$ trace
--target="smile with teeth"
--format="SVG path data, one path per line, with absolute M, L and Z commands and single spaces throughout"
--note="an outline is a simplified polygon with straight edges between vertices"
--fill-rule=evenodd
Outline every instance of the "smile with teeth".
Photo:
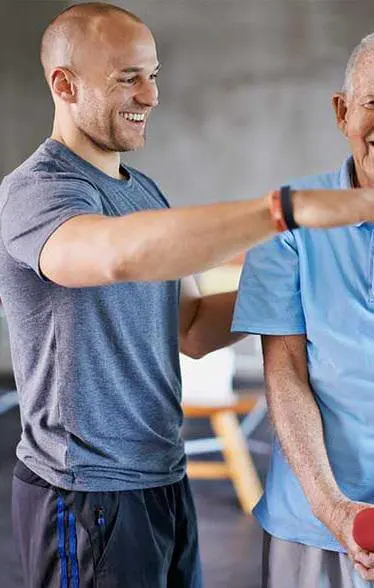
M 139 123 L 140 122 L 144 122 L 145 118 L 145 114 L 143 113 L 136 113 L 120 112 L 120 115 L 127 120 L 132 121 L 130 122 L 135 122 Z

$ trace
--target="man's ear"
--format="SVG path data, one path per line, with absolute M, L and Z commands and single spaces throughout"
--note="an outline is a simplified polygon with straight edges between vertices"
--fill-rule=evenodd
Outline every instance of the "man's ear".
M 347 113 L 347 108 L 346 95 L 342 92 L 334 94 L 332 99 L 332 103 L 335 113 L 338 128 L 341 130 L 344 135 L 346 135 L 346 131 L 347 121 L 346 117 Z
M 62 100 L 66 102 L 72 103 L 76 102 L 77 93 L 77 89 L 73 73 L 66 68 L 58 67 L 52 71 L 50 81 L 52 93 L 58 97 Z

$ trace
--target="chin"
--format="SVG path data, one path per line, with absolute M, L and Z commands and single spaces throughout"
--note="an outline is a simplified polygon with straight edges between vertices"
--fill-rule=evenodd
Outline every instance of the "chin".
M 365 186 L 371 189 L 374 188 L 374 176 L 371 176 L 367 178 L 367 186 Z
M 144 147 L 145 143 L 145 141 L 144 137 L 138 139 L 130 141 L 122 142 L 119 146 L 119 147 L 118 151 L 122 152 L 135 151 Z

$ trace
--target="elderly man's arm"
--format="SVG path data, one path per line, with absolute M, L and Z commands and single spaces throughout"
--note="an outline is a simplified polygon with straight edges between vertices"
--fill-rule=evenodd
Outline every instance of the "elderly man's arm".
M 265 375 L 268 403 L 272 420 L 283 451 L 290 465 L 301 484 L 314 514 L 330 531 L 347 550 L 352 560 L 356 563 L 363 578 L 367 580 L 374 580 L 374 555 L 362 551 L 352 538 L 352 528 L 354 516 L 362 509 L 372 505 L 350 501 L 340 490 L 334 477 L 329 461 L 324 441 L 323 424 L 320 412 L 309 383 L 306 355 L 306 335 L 268 336 L 262 336 Z
M 270 414 L 283 450 L 290 465 L 300 481 L 314 513 L 318 518 L 322 515 L 329 516 L 339 502 L 345 498 L 338 488 L 331 469 L 324 444 L 322 418 L 309 384 L 306 357 L 306 335 L 268 336 L 262 336 L 264 360 L 264 368 Z
M 194 278 L 190 276 L 182 280 L 182 286 L 180 308 L 180 327 L 179 332 L 181 352 L 195 359 L 200 358 L 206 354 L 217 349 L 228 346 L 246 336 L 245 335 L 230 332 L 233 310 L 236 298 L 236 291 L 203 296 L 200 293 Z

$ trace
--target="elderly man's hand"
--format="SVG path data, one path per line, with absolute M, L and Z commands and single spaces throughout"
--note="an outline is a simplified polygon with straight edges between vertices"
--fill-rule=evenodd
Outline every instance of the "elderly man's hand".
M 341 501 L 336 505 L 328 519 L 323 521 L 330 531 L 347 550 L 348 554 L 360 576 L 367 581 L 374 581 L 374 553 L 370 553 L 362 549 L 355 541 L 352 535 L 354 518 L 360 511 L 368 508 L 374 508 L 373 505 L 360 502 L 354 502 L 347 499 Z

